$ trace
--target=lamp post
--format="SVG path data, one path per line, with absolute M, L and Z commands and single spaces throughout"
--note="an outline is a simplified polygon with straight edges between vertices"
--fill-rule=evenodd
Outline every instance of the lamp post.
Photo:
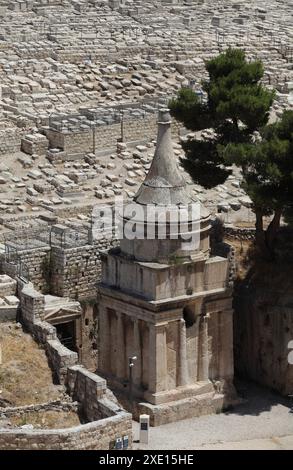
M 134 366 L 135 361 L 137 360 L 137 356 L 133 356 L 128 358 L 129 370 L 129 395 L 131 410 L 132 412 L 133 398 L 133 381 L 132 370 Z

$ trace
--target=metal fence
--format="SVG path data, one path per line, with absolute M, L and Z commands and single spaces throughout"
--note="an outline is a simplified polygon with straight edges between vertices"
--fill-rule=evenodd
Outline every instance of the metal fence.
M 98 108 L 90 108 L 81 110 L 80 113 L 70 114 L 51 114 L 49 117 L 49 125 L 50 129 L 59 132 L 88 132 L 89 130 L 97 127 L 121 123 L 123 121 L 144 119 L 149 115 L 153 115 L 157 113 L 160 108 L 167 105 L 172 96 L 163 96 L 165 97 L 154 99 L 146 99 L 136 103 L 125 103 L 111 107 L 105 106 L 101 106 Z
M 55 247 L 63 249 L 67 249 L 72 248 L 79 247 L 91 244 L 91 227 L 81 227 L 77 229 L 72 228 L 67 226 L 60 226 L 56 225 L 51 228 L 50 233 L 50 237 L 49 244 L 51 247 Z

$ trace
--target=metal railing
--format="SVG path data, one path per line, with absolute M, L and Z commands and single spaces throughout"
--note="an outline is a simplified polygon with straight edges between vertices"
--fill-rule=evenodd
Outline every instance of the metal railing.
M 50 129 L 59 132 L 89 132 L 89 130 L 97 127 L 121 123 L 121 121 L 126 121 L 144 119 L 149 115 L 153 115 L 157 113 L 159 108 L 167 105 L 172 96 L 166 96 L 153 99 L 147 99 L 134 103 L 125 103 L 111 107 L 101 106 L 98 108 L 92 108 L 84 109 L 78 114 L 51 114 L 49 117 L 49 125 Z

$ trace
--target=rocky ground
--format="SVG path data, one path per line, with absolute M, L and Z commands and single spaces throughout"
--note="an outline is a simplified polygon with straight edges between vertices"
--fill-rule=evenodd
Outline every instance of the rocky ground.
M 33 340 L 29 334 L 24 333 L 20 324 L 10 324 L 0 324 L 0 341 L 2 352 L 2 362 L 0 366 L 0 382 L 1 392 L 0 396 L 1 400 L 11 406 L 19 406 L 45 402 L 62 398 L 64 394 L 64 390 L 62 386 L 54 385 L 52 379 L 52 374 L 48 364 L 46 354 Z
M 229 44 L 245 48 L 250 56 L 262 58 L 266 65 L 266 82 L 270 85 L 277 85 L 280 95 L 276 107 L 282 106 L 282 94 L 288 92 L 288 82 L 293 79 L 289 61 L 292 57 L 292 19 L 288 1 L 272 0 L 264 5 L 262 1 L 219 1 L 216 6 L 211 0 L 202 2 L 184 1 L 171 2 L 151 1 L 72 0 L 43 2 L 36 0 L 26 4 L 15 1 L 1 1 L 0 71 L 4 114 L 17 124 L 25 125 L 47 117 L 53 112 L 76 112 L 82 106 L 133 100 L 139 96 L 171 94 L 192 78 L 198 86 L 204 75 L 204 61 Z
M 68 427 L 80 424 L 79 418 L 69 397 L 65 392 L 64 387 L 53 383 L 52 372 L 48 365 L 46 354 L 34 341 L 29 334 L 23 332 L 22 327 L 19 323 L 2 323 L 0 327 L 0 344 L 2 356 L 0 363 L 0 427 L 10 428 L 14 427 L 35 428 L 49 428 Z M 42 409 L 38 410 L 30 409 L 25 412 L 20 408 L 29 405 L 42 405 L 51 403 L 50 409 Z M 16 407 L 20 410 L 12 416 L 5 416 L 6 410 Z
M 61 163 L 50 163 L 44 155 L 31 160 L 31 166 L 23 165 L 21 154 L 11 154 L 0 165 L 0 190 L 2 194 L 0 206 L 0 215 L 2 215 L 2 224 L 13 219 L 13 215 L 37 216 L 41 212 L 58 213 L 63 208 L 74 205 L 84 206 L 89 205 L 93 206 L 102 202 L 113 201 L 116 196 L 122 196 L 127 199 L 132 199 L 147 173 L 155 151 L 154 141 L 130 149 L 124 144 L 123 156 L 119 153 L 104 157 L 89 156 L 77 161 Z M 191 182 L 186 174 L 186 179 L 190 182 L 195 199 L 202 202 L 213 211 L 220 209 L 226 214 L 230 211 L 238 213 L 232 219 L 240 221 L 245 220 L 250 221 L 248 209 L 252 203 L 241 188 L 241 175 L 235 171 L 225 185 L 219 185 L 215 190 L 207 191 Z M 174 151 L 178 158 L 182 157 L 183 153 L 180 142 L 174 142 Z M 60 197 L 60 188 L 65 187 L 75 193 L 66 197 Z M 229 213 L 225 218 L 229 222 Z
M 126 104 L 133 119 L 139 119 L 141 99 L 152 105 L 143 105 L 152 112 L 160 100 L 167 101 L 181 86 L 190 86 L 200 94 L 202 80 L 206 78 L 204 61 L 216 55 L 228 46 L 244 48 L 249 59 L 259 58 L 264 62 L 265 70 L 264 84 L 277 90 L 271 118 L 275 119 L 283 109 L 291 106 L 289 93 L 292 86 L 292 16 L 288 0 L 271 0 L 264 6 L 262 1 L 219 1 L 216 6 L 211 0 L 203 2 L 184 1 L 170 2 L 154 1 L 86 0 L 32 1 L 24 2 L 0 0 L 0 187 L 0 241 L 7 230 L 22 231 L 37 224 L 42 229 L 43 223 L 37 218 L 41 215 L 59 217 L 58 221 L 80 225 L 89 223 L 92 206 L 111 201 L 117 196 L 132 198 L 149 168 L 154 152 L 154 142 L 148 138 L 141 145 L 121 143 L 115 151 L 83 152 L 76 160 L 58 163 L 47 160 L 59 149 L 51 148 L 47 153 L 45 133 L 58 123 L 75 138 L 78 127 L 101 126 L 106 128 L 111 122 L 118 106 Z M 226 184 L 207 192 L 192 184 L 193 195 L 215 213 L 221 211 L 225 222 L 252 224 L 254 219 L 249 209 L 250 201 L 241 189 L 241 175 L 234 173 Z M 33 152 L 21 147 L 21 141 L 28 136 L 27 146 L 32 140 L 40 143 L 43 151 Z M 183 154 L 180 140 L 175 141 L 175 152 L 179 159 Z M 116 148 L 117 140 L 113 138 L 108 147 Z M 85 116 L 90 113 L 96 118 L 91 122 Z

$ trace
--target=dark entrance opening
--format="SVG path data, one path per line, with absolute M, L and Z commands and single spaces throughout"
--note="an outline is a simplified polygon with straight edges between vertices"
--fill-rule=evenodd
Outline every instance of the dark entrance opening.
M 69 349 L 73 351 L 77 352 L 76 344 L 75 329 L 75 322 L 73 321 L 71 322 L 70 322 L 54 325 L 56 327 L 57 331 L 57 336 L 61 343 Z
M 186 306 L 183 310 L 183 317 L 185 321 L 186 325 L 186 328 L 189 328 L 193 326 L 196 320 L 194 311 L 194 307 L 193 310 L 190 306 Z

